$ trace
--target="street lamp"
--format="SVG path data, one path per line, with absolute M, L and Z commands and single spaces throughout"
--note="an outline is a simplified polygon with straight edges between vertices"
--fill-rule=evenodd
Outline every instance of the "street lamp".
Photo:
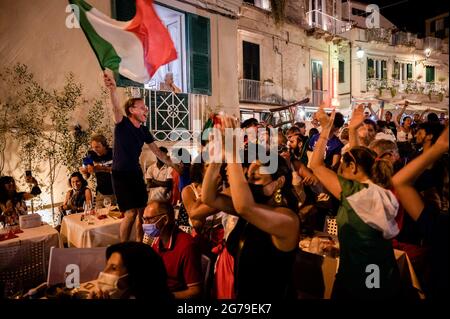
M 431 48 L 426 48 L 424 51 L 425 54 L 427 58 L 429 58 L 431 54 L 432 51 Z
M 356 52 L 357 59 L 358 58 L 360 59 L 363 58 L 364 54 L 364 50 L 359 47 L 358 48 Z

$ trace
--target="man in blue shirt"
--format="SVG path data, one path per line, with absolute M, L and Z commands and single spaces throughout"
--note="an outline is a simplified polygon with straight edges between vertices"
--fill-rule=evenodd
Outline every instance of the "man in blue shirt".
M 132 227 L 136 219 L 136 241 L 141 242 L 143 238 L 142 221 L 143 211 L 147 203 L 148 196 L 142 170 L 139 161 L 143 144 L 146 143 L 157 158 L 167 165 L 172 167 L 178 171 L 181 167 L 174 164 L 167 155 L 158 148 L 152 135 L 144 124 L 147 120 L 148 112 L 148 108 L 145 104 L 143 99 L 139 98 L 132 98 L 127 100 L 124 107 L 126 116 L 123 115 L 123 110 L 119 105 L 119 99 L 117 94 L 116 85 L 114 78 L 105 72 L 104 77 L 105 84 L 110 92 L 115 125 L 114 132 L 113 162 L 112 169 L 112 182 L 114 191 L 120 211 L 125 212 L 125 216 L 120 227 L 120 238 L 122 242 L 129 240 Z
M 326 166 L 336 171 L 340 163 L 341 151 L 344 145 L 336 135 L 339 130 L 344 124 L 344 118 L 341 113 L 337 112 L 333 123 L 333 128 L 331 129 L 329 137 L 326 148 L 326 152 L 324 161 Z M 309 144 L 311 149 L 314 149 L 315 145 L 319 138 L 320 134 L 316 134 L 310 139 Z

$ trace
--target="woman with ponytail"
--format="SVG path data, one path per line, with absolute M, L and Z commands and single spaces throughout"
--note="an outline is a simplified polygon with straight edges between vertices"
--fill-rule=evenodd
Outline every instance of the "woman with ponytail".
M 376 153 L 365 147 L 355 146 L 344 154 L 337 174 L 326 167 L 323 161 L 326 144 L 333 121 L 334 111 L 329 117 L 324 111 L 322 104 L 317 115 L 323 129 L 312 156 L 310 166 L 315 175 L 334 197 L 340 200 L 340 204 L 336 219 L 338 226 L 338 235 L 340 247 L 340 258 L 339 267 L 333 289 L 332 297 L 338 299 L 386 299 L 398 297 L 400 292 L 400 278 L 399 271 L 390 239 L 397 235 L 398 229 L 395 219 L 399 204 L 392 192 L 386 189 L 391 187 L 392 164 L 386 159 L 376 157 Z

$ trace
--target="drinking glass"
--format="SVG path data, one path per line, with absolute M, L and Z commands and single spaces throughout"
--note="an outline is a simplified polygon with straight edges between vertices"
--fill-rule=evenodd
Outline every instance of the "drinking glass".
M 109 197 L 105 197 L 103 201 L 103 204 L 106 209 L 107 207 L 107 212 L 111 211 L 110 210 L 111 204 L 111 199 Z

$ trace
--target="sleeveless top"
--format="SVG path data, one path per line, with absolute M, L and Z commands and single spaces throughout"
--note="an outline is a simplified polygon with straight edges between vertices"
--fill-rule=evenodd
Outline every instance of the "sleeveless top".
M 368 184 L 348 180 L 338 175 L 342 189 L 341 202 L 336 219 L 338 227 L 338 236 L 340 247 L 340 254 L 339 267 L 333 289 L 332 299 L 376 299 L 397 298 L 400 292 L 400 275 L 391 240 L 384 238 L 382 232 L 374 226 L 374 222 L 364 222 L 361 215 L 355 211 L 355 204 L 352 199 L 356 194 L 361 193 L 368 188 Z M 370 289 L 367 285 L 366 280 L 372 282 L 374 274 L 378 276 L 380 286 L 376 289 Z M 377 275 L 373 268 L 367 267 L 371 265 L 377 267 Z M 374 209 L 367 201 L 365 205 Z
M 235 290 L 237 299 L 272 300 L 291 299 L 295 298 L 293 286 L 293 267 L 296 249 L 289 252 L 284 252 L 277 249 L 272 242 L 271 235 L 259 229 L 242 218 L 239 218 L 237 224 L 229 235 L 226 242 L 227 249 L 234 258 L 234 266 Z
M 68 192 L 70 192 L 70 197 L 67 204 L 70 207 L 72 207 L 72 211 L 73 213 L 75 206 L 78 210 L 79 209 L 83 208 L 86 198 L 85 199 L 85 194 L 87 187 L 83 187 L 78 191 L 76 191 L 72 189 Z
M 407 142 L 412 140 L 413 139 L 413 135 L 411 131 L 407 133 L 400 129 L 397 132 L 397 141 L 400 142 Z

